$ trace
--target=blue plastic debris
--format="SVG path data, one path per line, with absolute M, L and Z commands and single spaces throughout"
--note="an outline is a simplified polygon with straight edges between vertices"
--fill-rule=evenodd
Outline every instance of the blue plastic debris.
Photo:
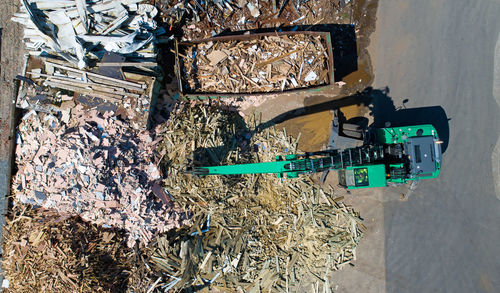
M 206 228 L 201 230 L 201 233 L 205 233 L 205 232 L 209 231 L 210 227 L 210 213 L 207 217 L 206 226 Z M 189 235 L 194 236 L 198 234 L 198 231 L 196 231 L 192 233 Z

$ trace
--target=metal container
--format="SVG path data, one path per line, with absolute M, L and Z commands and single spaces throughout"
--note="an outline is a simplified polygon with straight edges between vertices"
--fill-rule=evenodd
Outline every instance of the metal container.
M 235 35 L 222 36 L 192 41 L 180 42 L 175 41 L 175 72 L 178 80 L 181 97 L 179 98 L 186 100 L 198 100 L 224 98 L 234 98 L 252 95 L 271 95 L 283 92 L 316 92 L 324 90 L 330 87 L 334 82 L 334 74 L 333 51 L 330 32 L 295 31 L 293 32 L 279 32 L 263 33 Z M 260 38 L 266 36 L 284 36 L 301 35 L 309 35 L 320 36 L 326 45 L 326 47 L 328 58 L 328 83 L 322 85 L 296 89 L 290 89 L 283 91 L 260 92 L 242 93 L 224 93 L 202 92 L 186 92 L 182 81 L 180 57 L 179 58 L 180 48 L 186 46 L 190 46 L 203 43 L 222 41 L 248 41 Z

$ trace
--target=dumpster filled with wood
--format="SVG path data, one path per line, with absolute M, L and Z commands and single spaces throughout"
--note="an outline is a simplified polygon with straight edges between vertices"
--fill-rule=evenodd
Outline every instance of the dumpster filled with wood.
M 302 90 L 318 90 L 326 88 L 334 82 L 331 36 L 326 32 L 308 32 L 280 32 L 223 36 L 195 41 L 176 43 L 175 49 L 176 61 L 176 71 L 181 91 L 185 99 L 198 99 L 224 97 L 235 97 L 248 94 L 272 94 L 283 92 Z

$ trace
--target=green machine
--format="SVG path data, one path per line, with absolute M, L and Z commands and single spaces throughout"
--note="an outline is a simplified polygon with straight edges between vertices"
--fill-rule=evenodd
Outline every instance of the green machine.
M 340 184 L 350 189 L 373 187 L 381 187 L 386 186 L 390 183 L 401 184 L 411 180 L 429 179 L 438 177 L 441 167 L 442 154 L 441 149 L 441 142 L 435 129 L 432 125 L 417 125 L 413 126 L 374 129 L 371 133 L 371 142 L 376 145 L 380 146 L 384 149 L 383 156 L 380 160 L 375 161 L 371 164 L 353 165 L 338 170 Z
M 386 186 L 390 183 L 404 183 L 410 180 L 436 178 L 440 172 L 442 155 L 439 137 L 433 125 L 419 125 L 361 130 L 360 135 L 363 139 L 363 146 L 341 149 L 334 148 L 339 136 L 339 126 L 336 114 L 332 124 L 332 131 L 328 150 L 289 155 L 276 157 L 276 161 L 259 163 L 204 167 L 197 167 L 192 170 L 193 174 L 200 176 L 275 173 L 278 177 L 294 178 L 302 174 L 323 172 L 322 182 L 330 169 L 338 172 L 340 184 L 349 189 L 380 187 Z

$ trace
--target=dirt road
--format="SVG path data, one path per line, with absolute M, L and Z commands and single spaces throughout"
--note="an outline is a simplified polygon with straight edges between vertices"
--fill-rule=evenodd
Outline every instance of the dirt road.
M 500 228 L 500 202 L 495 193 L 494 175 L 498 176 L 498 154 L 493 153 L 499 136 L 500 124 L 500 109 L 494 97 L 498 98 L 499 74 L 494 74 L 494 64 L 499 64 L 500 50 L 497 44 L 500 28 L 500 1 L 441 0 L 399 1 L 380 0 L 377 18 L 377 42 L 372 53 L 376 56 L 375 84 L 379 88 L 388 87 L 390 96 L 396 106 L 402 106 L 403 99 L 407 99 L 406 108 L 437 106 L 443 107 L 449 121 L 449 144 L 444 156 L 444 165 L 439 179 L 422 182 L 406 203 L 397 199 L 384 203 L 385 234 L 386 292 L 500 292 Z M 424 115 L 418 119 L 434 119 Z M 392 194 L 400 191 L 391 189 Z

